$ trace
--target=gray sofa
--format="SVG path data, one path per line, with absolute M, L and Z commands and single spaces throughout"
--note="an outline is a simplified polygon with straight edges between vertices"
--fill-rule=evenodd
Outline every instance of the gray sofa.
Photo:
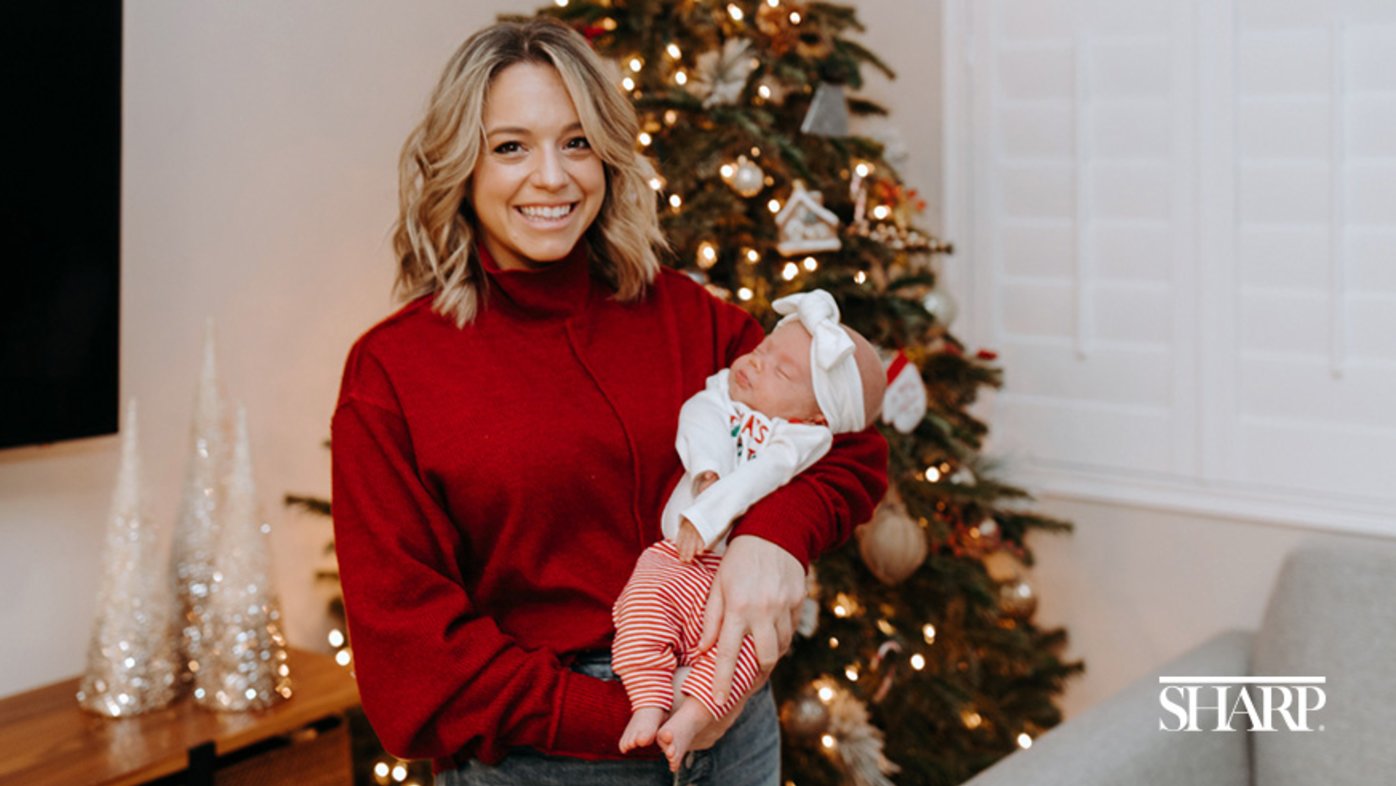
M 1028 749 L 1012 754 L 969 781 L 967 786 L 1120 786 L 1317 786 L 1396 784 L 1396 543 L 1354 544 L 1313 544 L 1302 546 L 1288 557 L 1272 590 L 1260 630 L 1223 632 L 1087 711 L 1043 735 Z M 1215 731 L 1216 713 L 1199 712 L 1201 731 L 1164 731 L 1181 726 L 1184 720 L 1163 709 L 1159 676 L 1230 676 L 1259 675 L 1266 677 L 1325 676 L 1326 703 L 1308 716 L 1309 732 L 1289 731 L 1286 719 L 1272 712 L 1277 731 Z M 1257 686 L 1250 687 L 1259 715 L 1264 710 Z M 1234 715 L 1234 728 L 1249 727 L 1246 715 Z M 1309 703 L 1319 703 L 1310 688 Z

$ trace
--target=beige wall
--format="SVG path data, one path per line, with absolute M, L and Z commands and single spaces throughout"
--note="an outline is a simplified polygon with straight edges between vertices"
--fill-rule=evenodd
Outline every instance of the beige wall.
M 333 0 L 228 3 L 145 0 L 125 5 L 121 395 L 138 398 L 150 508 L 167 541 L 180 496 L 204 318 L 217 320 L 222 381 L 228 394 L 248 406 L 259 495 L 273 530 L 275 568 L 293 645 L 319 646 L 324 632 L 324 601 L 311 579 L 330 529 L 322 520 L 283 511 L 279 500 L 287 490 L 329 494 L 329 460 L 323 448 L 343 357 L 354 336 L 390 310 L 391 264 L 387 236 L 394 215 L 396 155 L 443 63 L 464 35 L 503 12 L 527 12 L 535 2 L 416 0 L 410 4 Z M 82 670 L 96 594 L 102 535 L 118 458 L 118 440 L 108 437 L 0 453 L 0 696 L 58 679 Z M 913 25 L 891 19 L 898 3 L 882 0 L 862 6 L 870 41 L 904 77 L 895 90 L 878 77 L 869 90 L 890 105 L 907 141 L 936 133 L 936 110 L 916 74 L 935 68 L 934 13 L 916 13 Z M 934 183 L 933 145 L 915 145 L 908 176 L 921 185 Z

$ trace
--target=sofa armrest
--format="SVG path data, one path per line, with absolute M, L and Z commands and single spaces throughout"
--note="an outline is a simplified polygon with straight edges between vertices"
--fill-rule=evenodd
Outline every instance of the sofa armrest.
M 1221 633 L 1135 682 L 1089 710 L 1040 736 L 1029 749 L 1015 752 L 968 781 L 964 786 L 1116 786 L 1120 784 L 1149 784 L 1153 786 L 1192 786 L 1203 783 L 1219 786 L 1250 786 L 1250 761 L 1247 735 L 1242 732 L 1168 732 L 1160 730 L 1160 720 L 1165 717 L 1159 699 L 1159 675 L 1248 675 L 1253 633 L 1239 630 Z

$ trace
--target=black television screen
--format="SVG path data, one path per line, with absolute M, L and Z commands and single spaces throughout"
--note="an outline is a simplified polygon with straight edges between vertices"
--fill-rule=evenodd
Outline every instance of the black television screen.
M 0 448 L 115 433 L 118 411 L 120 168 L 122 3 L 92 3 L 17 3 L 7 11 L 6 45 L 0 48 L 7 118 L 3 227 L 8 263 L 0 287 Z

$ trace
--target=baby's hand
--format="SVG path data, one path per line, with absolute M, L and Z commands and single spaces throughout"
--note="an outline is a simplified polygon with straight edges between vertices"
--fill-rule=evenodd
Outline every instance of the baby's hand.
M 693 524 L 688 519 L 682 518 L 675 544 L 680 560 L 686 563 L 693 561 L 696 555 L 704 551 L 704 543 L 701 535 Z
M 694 482 L 693 493 L 695 497 L 701 494 L 720 478 L 716 472 L 709 470 L 701 473 L 695 478 Z

